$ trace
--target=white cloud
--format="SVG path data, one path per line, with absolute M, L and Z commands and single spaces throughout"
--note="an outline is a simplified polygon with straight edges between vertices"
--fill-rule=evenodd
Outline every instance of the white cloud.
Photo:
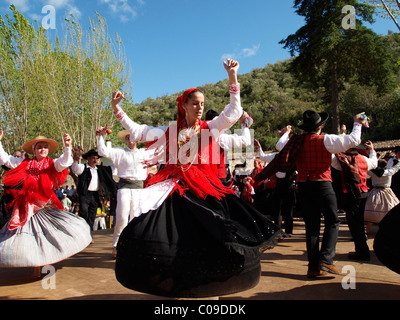
M 226 60 L 227 58 L 236 59 L 234 60 L 241 59 L 257 55 L 258 52 L 260 48 L 260 47 L 259 43 L 258 45 L 253 45 L 253 47 L 251 48 L 245 48 L 234 51 L 236 52 L 230 53 L 226 53 L 221 56 L 221 60 Z
M 79 9 L 74 3 L 75 0 L 41 0 L 44 6 L 45 5 L 52 5 L 57 10 L 61 10 L 65 9 L 67 13 L 67 14 L 71 14 L 78 18 L 81 17 L 81 12 Z
M 122 22 L 127 22 L 137 16 L 137 11 L 135 7 L 128 1 L 130 0 L 99 0 L 101 4 L 106 4 L 109 8 L 113 14 L 115 14 L 119 16 Z M 144 0 L 136 0 L 136 2 L 139 6 L 143 6 L 145 4 Z

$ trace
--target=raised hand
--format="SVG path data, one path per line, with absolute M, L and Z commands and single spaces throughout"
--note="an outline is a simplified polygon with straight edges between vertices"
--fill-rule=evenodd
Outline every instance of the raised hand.
M 112 94 L 112 99 L 111 104 L 113 108 L 114 109 L 120 108 L 119 107 L 119 105 L 121 101 L 122 101 L 124 97 L 124 93 L 118 90 Z
M 224 66 L 227 72 L 230 73 L 235 72 L 236 74 L 240 66 L 239 62 L 235 60 L 231 59 L 228 58 L 225 62 L 224 60 Z
M 227 71 L 229 78 L 230 85 L 231 84 L 236 84 L 238 83 L 237 78 L 237 73 L 239 69 L 240 65 L 238 61 L 231 59 L 227 59 L 224 63 L 225 70 Z
M 64 143 L 65 147 L 71 147 L 72 143 L 72 140 L 69 134 L 65 133 L 64 136 Z

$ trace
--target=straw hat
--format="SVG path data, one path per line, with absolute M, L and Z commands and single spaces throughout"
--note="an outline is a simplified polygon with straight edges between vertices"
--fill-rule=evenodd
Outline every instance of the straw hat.
M 59 145 L 55 140 L 49 139 L 43 136 L 39 136 L 35 138 L 35 139 L 25 143 L 22 147 L 22 148 L 26 153 L 30 154 L 34 154 L 34 152 L 33 148 L 36 143 L 41 142 L 47 142 L 49 145 L 49 154 L 52 153 L 58 149 Z
M 130 133 L 128 130 L 124 130 L 119 132 L 118 133 L 117 135 L 120 140 L 125 141 L 126 136 L 131 134 Z

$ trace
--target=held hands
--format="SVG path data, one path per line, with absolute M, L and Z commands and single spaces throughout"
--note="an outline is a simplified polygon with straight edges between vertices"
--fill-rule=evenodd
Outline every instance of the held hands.
M 107 132 L 107 134 L 111 134 L 112 132 L 113 131 L 109 128 L 108 124 L 104 127 L 100 127 L 96 132 L 96 136 L 102 136 L 106 134 Z
M 245 124 L 245 121 L 247 117 L 249 117 L 248 113 L 245 111 L 243 111 L 243 113 L 240 119 L 239 118 L 239 122 L 242 124 Z
M 259 140 L 255 139 L 254 140 L 254 145 L 255 151 L 257 151 L 261 150 L 261 143 L 260 145 Z
M 83 149 L 81 148 L 83 147 L 78 146 L 77 147 L 73 147 L 72 151 L 73 153 L 73 157 L 74 161 L 79 161 L 81 156 L 85 153 Z
M 360 123 L 361 124 L 365 127 L 369 128 L 369 120 L 365 113 L 366 112 L 364 112 L 357 114 L 354 118 L 354 122 Z
M 374 150 L 374 147 L 372 142 L 368 140 L 368 141 L 365 142 L 364 145 L 368 151 Z

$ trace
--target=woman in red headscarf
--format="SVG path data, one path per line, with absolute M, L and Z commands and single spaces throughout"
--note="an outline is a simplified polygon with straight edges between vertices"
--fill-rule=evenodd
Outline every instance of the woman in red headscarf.
M 240 86 L 237 80 L 238 62 L 228 59 L 224 64 L 230 83 L 230 103 L 219 116 L 210 121 L 202 121 L 205 100 L 203 92 L 196 88 L 188 89 L 178 99 L 178 113 L 177 122 L 167 127 L 152 127 L 138 124 L 129 119 L 118 104 L 124 96 L 121 92 L 114 93 L 112 105 L 116 116 L 130 133 L 131 139 L 150 142 L 157 155 L 148 165 L 162 163 L 163 167 L 159 172 L 149 179 L 139 208 L 135 208 L 135 217 L 122 232 L 117 246 L 116 277 L 124 286 L 134 290 L 162 296 L 177 297 L 203 297 L 224 295 L 248 289 L 258 284 L 260 273 L 260 256 L 263 248 L 270 245 L 279 232 L 278 228 L 250 205 L 235 196 L 232 189 L 223 185 L 217 174 L 219 155 L 218 136 L 237 122 L 243 113 L 240 101 Z

